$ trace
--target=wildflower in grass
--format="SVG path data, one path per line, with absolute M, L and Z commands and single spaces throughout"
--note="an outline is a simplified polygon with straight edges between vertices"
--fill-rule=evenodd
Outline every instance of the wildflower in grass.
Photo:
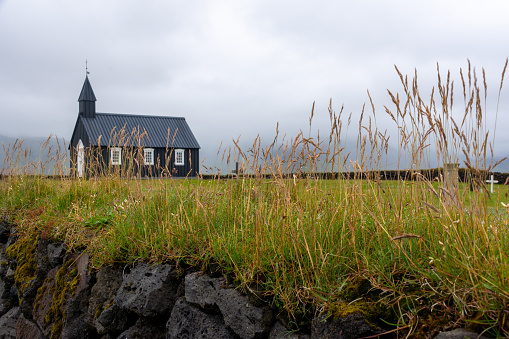
M 429 258 L 428 256 L 429 262 L 430 265 L 434 263 L 435 262 L 441 261 L 439 260 L 441 259 L 434 258 L 430 256 Z

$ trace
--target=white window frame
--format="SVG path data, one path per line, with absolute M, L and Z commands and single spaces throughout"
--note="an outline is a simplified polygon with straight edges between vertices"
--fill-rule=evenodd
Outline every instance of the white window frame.
M 114 165 L 121 165 L 122 161 L 122 148 L 116 147 L 114 147 L 110 149 L 110 154 L 111 164 Z M 118 161 L 114 161 L 114 153 L 117 152 L 118 152 Z
M 185 163 L 185 150 L 183 149 L 175 149 L 175 165 L 178 166 L 183 166 Z
M 145 148 L 144 151 L 144 161 L 145 165 L 154 165 L 154 149 L 152 148 Z M 149 161 L 147 161 L 147 155 L 149 155 L 150 156 Z

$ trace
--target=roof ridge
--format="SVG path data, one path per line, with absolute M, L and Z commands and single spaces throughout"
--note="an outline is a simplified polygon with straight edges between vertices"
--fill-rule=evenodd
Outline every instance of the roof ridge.
M 149 117 L 157 118 L 161 118 L 180 119 L 184 119 L 185 121 L 185 117 L 173 116 L 169 116 L 149 115 L 138 114 L 124 113 L 110 113 L 98 112 L 95 114 L 100 115 L 112 115 L 119 116 L 138 117 L 146 117 L 151 118 Z

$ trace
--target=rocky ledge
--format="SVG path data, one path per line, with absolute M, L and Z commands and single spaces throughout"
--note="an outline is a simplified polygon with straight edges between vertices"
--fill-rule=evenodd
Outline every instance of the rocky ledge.
M 367 320 L 362 312 L 354 312 L 337 317 L 322 315 L 316 317 L 311 323 L 306 333 L 290 331 L 285 321 L 268 305 L 242 294 L 229 284 L 225 277 L 212 277 L 201 272 L 192 272 L 166 264 L 150 265 L 143 263 L 122 267 L 104 267 L 96 272 L 89 270 L 89 258 L 87 254 L 67 253 L 63 243 L 51 243 L 39 236 L 18 237 L 13 228 L 0 221 L 0 338 L 177 338 L 352 338 L 373 337 L 385 333 L 384 337 L 390 337 L 395 334 Z M 477 334 L 461 329 L 441 333 L 435 338 L 476 338 Z

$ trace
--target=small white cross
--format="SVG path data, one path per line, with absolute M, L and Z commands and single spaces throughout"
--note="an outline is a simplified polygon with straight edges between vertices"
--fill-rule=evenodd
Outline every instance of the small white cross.
M 494 183 L 498 183 L 498 180 L 494 180 L 494 175 L 491 175 L 491 179 L 486 181 L 486 182 L 491 184 L 491 193 L 493 193 L 493 185 Z

